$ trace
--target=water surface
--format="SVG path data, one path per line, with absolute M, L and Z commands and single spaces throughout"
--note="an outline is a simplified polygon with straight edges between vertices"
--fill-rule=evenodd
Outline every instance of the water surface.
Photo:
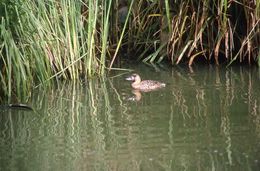
M 257 68 L 233 67 L 228 69 L 209 66 L 199 66 L 193 69 L 183 68 L 156 68 L 141 65 L 129 67 L 146 79 L 153 79 L 163 81 L 168 85 L 160 90 L 147 93 L 133 92 L 129 82 L 123 79 L 130 74 L 118 75 L 123 72 L 111 72 L 107 78 L 93 79 L 83 83 L 64 82 L 48 90 L 40 88 L 33 91 L 31 101 L 32 106 L 35 111 L 0 110 L 0 170 L 119 170 L 126 171 L 145 170 L 149 171 L 170 170 L 218 170 L 222 171 L 229 170 L 260 170 L 260 89 L 259 84 L 260 76 Z

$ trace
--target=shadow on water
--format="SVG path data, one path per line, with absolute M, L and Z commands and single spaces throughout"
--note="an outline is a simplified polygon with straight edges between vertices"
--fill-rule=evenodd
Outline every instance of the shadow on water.
M 63 83 L 50 90 L 37 89 L 32 94 L 31 100 L 33 108 L 38 112 L 10 110 L 0 111 L 0 170 L 132 170 L 259 170 L 260 156 L 260 103 L 259 74 L 255 69 L 238 68 L 220 69 L 212 67 L 205 67 L 191 70 L 174 68 L 171 72 L 165 71 L 155 72 L 150 68 L 136 66 L 134 69 L 145 79 L 154 79 L 168 83 L 165 89 L 141 94 L 138 101 L 129 101 L 128 98 L 133 96 L 129 82 L 124 81 L 124 76 L 89 80 L 85 83 Z

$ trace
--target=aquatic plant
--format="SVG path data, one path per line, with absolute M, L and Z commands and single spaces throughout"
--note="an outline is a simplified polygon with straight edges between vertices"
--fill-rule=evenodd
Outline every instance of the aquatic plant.
M 186 1 L 174 0 L 167 0 L 163 1 L 139 1 L 137 5 L 133 7 L 133 16 L 134 20 L 130 20 L 135 24 L 131 28 L 130 35 L 136 31 L 137 38 L 128 46 L 136 48 L 140 54 L 139 58 L 146 62 L 160 62 L 164 59 L 168 59 L 173 64 L 177 64 L 188 61 L 188 65 L 192 65 L 195 61 L 206 61 L 213 62 L 218 65 L 222 61 L 230 64 L 236 61 L 250 63 L 259 62 L 260 50 L 259 51 L 260 37 L 260 1 L 246 1 L 244 0 L 240 2 L 236 1 L 220 0 L 214 1 L 210 0 L 202 1 L 190 0 Z M 142 8 L 146 6 L 149 8 Z
M 102 1 L 74 1 L 68 0 L 52 1 L 38 1 L 20 0 L 16 1 L 6 0 L 0 4 L 1 11 L 0 30 L 0 54 L 1 74 L 0 72 L 1 81 L 0 86 L 3 94 L 11 96 L 12 92 L 22 91 L 27 92 L 28 89 L 37 84 L 42 83 L 49 84 L 48 80 L 55 79 L 68 79 L 77 80 L 83 75 L 89 77 L 96 75 L 101 75 L 105 73 L 107 51 L 108 47 L 109 20 L 111 13 L 112 0 Z

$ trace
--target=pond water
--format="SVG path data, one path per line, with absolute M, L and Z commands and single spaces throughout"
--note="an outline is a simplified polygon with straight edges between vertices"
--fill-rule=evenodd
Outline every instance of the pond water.
M 15 110 L 0 110 L 0 170 L 63 170 L 134 171 L 145 170 L 149 171 L 172 170 L 180 171 L 211 170 L 221 171 L 232 170 L 260 170 L 260 76 L 258 68 L 237 67 L 223 68 L 212 66 L 198 66 L 194 68 L 180 68 L 154 67 L 142 65 L 127 66 L 141 75 L 143 79 L 150 79 L 159 80 L 166 83 L 166 87 L 157 91 L 144 93 L 132 91 L 130 83 L 124 79 L 131 73 L 111 72 L 107 78 L 93 79 L 83 83 L 77 83 L 69 82 L 60 84 L 50 89 L 37 88 L 31 94 L 31 104 L 35 111 Z

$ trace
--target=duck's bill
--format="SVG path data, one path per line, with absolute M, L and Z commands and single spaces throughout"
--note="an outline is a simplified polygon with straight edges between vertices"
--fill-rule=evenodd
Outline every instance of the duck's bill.
M 127 77 L 126 80 L 131 81 L 135 80 L 134 79 L 131 75 L 130 77 Z

